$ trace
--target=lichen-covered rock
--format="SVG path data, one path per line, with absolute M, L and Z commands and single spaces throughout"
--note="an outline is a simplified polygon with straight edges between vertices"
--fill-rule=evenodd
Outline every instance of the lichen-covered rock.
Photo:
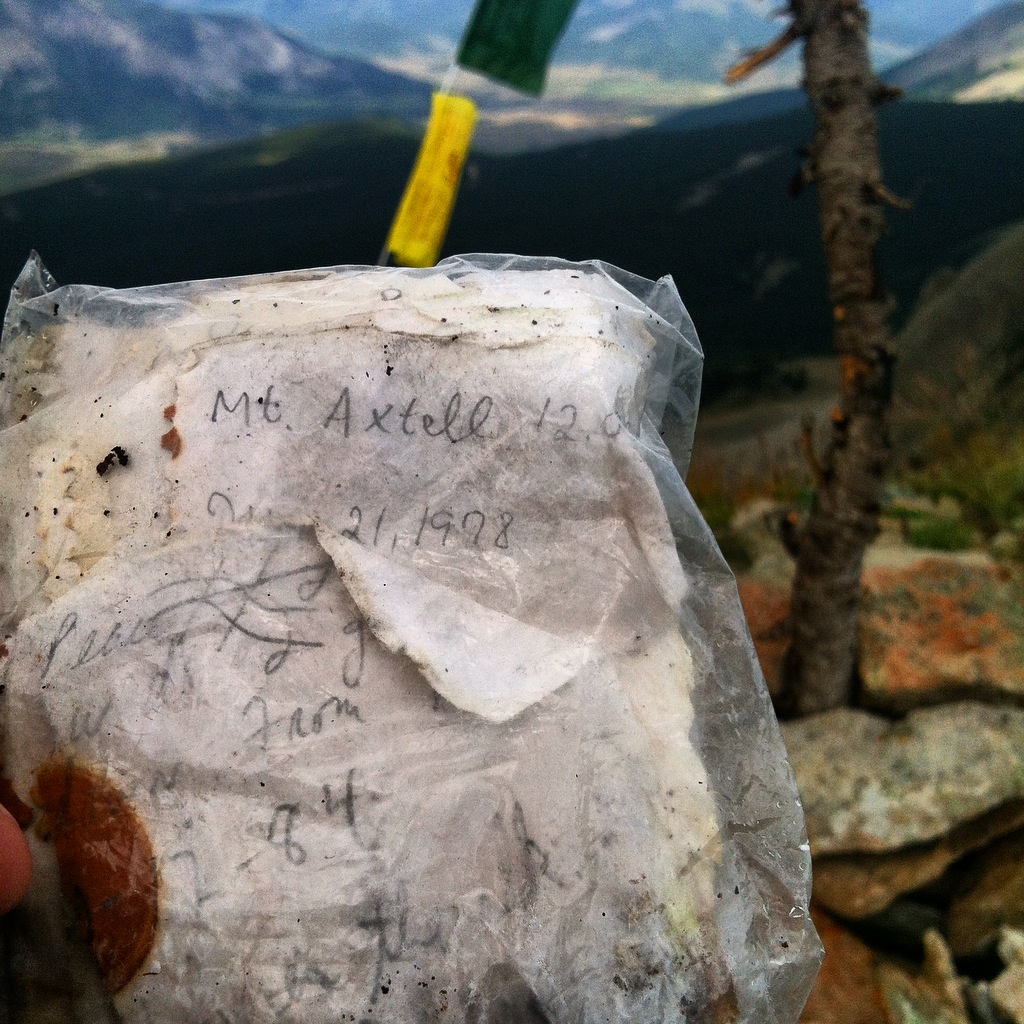
M 990 993 L 993 1004 L 1015 1024 L 1024 1024 L 1024 932 L 1007 928 L 1002 933 L 999 943 L 999 954 L 1005 965 L 1005 970 L 990 984 Z
M 969 955 L 982 952 L 995 942 L 1003 928 L 1024 929 L 1024 832 L 1019 831 L 995 843 L 972 860 L 958 876 L 947 917 L 947 931 L 952 949 L 958 955 Z
M 963 702 L 916 710 L 899 722 L 857 709 L 839 709 L 785 724 L 784 733 L 805 811 L 813 855 L 892 851 L 938 839 L 963 822 L 970 821 L 1008 801 L 1024 799 L 1024 709 Z
M 748 578 L 740 581 L 738 585 L 739 595 L 763 673 L 770 693 L 776 695 L 781 691 L 783 661 L 789 644 L 788 618 L 790 611 L 790 594 L 789 589 Z
M 860 919 L 879 912 L 889 906 L 897 897 L 938 880 L 953 863 L 973 851 L 980 850 L 996 839 L 1024 826 L 1024 801 L 1016 800 L 1000 806 L 988 813 L 959 825 L 937 841 L 892 852 L 819 856 L 814 863 L 814 903 L 848 919 Z M 966 919 L 953 912 L 950 916 L 953 949 L 957 953 L 969 951 L 959 947 L 955 936 L 957 927 L 965 927 Z
M 878 974 L 889 1019 L 895 1024 L 971 1024 L 961 982 L 954 965 L 948 948 L 938 932 L 930 929 L 924 936 L 924 962 L 920 971 L 913 973 L 891 961 L 879 965 Z
M 825 959 L 800 1018 L 800 1024 L 889 1024 L 876 974 L 876 959 L 872 950 L 839 923 L 815 907 L 811 913 L 825 951 Z
M 900 567 L 871 566 L 865 571 L 859 664 L 865 705 L 900 713 L 917 706 L 955 700 L 1001 696 L 1024 702 L 1024 580 L 1019 573 L 974 554 L 968 556 L 926 557 Z

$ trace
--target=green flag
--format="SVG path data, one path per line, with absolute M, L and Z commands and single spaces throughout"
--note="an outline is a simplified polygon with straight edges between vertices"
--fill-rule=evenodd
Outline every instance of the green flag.
M 519 90 L 537 95 L 544 89 L 547 65 L 552 51 L 578 0 L 478 0 L 473 16 L 462 41 L 457 60 L 464 67 L 480 71 Z

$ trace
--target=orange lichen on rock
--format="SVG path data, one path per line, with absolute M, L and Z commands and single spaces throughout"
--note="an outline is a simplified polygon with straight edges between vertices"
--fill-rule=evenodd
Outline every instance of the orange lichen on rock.
M 790 610 L 790 594 L 787 589 L 753 580 L 745 580 L 738 584 L 739 594 L 764 677 L 770 693 L 777 694 L 781 688 L 783 663 L 790 639 L 788 625 Z
M 118 993 L 139 972 L 153 949 L 158 919 L 158 880 L 156 860 L 148 833 L 137 813 L 109 781 L 88 768 L 64 758 L 54 758 L 38 768 L 32 797 L 44 812 L 42 826 L 53 840 L 63 888 L 75 907 L 84 936 L 92 946 L 108 990 Z
M 799 1024 L 886 1024 L 891 1019 L 886 1012 L 881 989 L 876 976 L 876 961 L 871 949 L 831 918 L 817 908 L 812 908 L 812 916 L 825 950 L 825 958 L 814 987 L 799 1020 Z
M 1024 692 L 1023 646 L 1018 630 L 1022 583 L 1008 578 L 1000 565 L 969 565 L 951 559 L 925 559 L 906 569 L 871 569 L 865 575 L 865 603 L 861 634 L 861 668 L 867 703 L 902 710 L 916 703 L 932 703 L 953 697 L 968 697 L 988 690 L 1017 693 Z

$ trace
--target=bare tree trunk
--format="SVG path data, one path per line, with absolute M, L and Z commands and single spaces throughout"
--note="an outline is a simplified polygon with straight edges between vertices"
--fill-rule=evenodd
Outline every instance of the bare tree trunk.
M 840 405 L 833 413 L 830 440 L 814 467 L 818 485 L 808 518 L 797 537 L 797 564 L 792 596 L 791 641 L 785 664 L 781 710 L 793 714 L 807 714 L 850 703 L 856 683 L 861 573 L 865 549 L 876 535 L 882 483 L 889 456 L 888 413 L 891 397 L 893 359 L 888 322 L 891 302 L 878 276 L 876 246 L 885 229 L 882 206 L 890 197 L 882 182 L 877 136 L 876 106 L 895 95 L 872 74 L 867 43 L 867 13 L 861 0 L 789 0 L 790 24 L 781 38 L 740 65 L 731 76 L 734 81 L 772 57 L 794 39 L 804 39 L 805 86 L 816 117 L 816 132 L 805 177 L 817 184 L 836 348 L 841 366 Z

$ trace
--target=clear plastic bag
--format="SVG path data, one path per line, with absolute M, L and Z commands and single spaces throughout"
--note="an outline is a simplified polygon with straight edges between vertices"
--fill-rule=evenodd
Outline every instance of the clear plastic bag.
M 2 345 L 2 599 L 6 639 L 1 706 L 5 776 L 39 820 L 31 835 L 37 875 L 27 903 L 2 923 L 13 980 L 1 998 L 9 1019 L 235 1022 L 417 1021 L 514 1022 L 795 1021 L 817 967 L 819 946 L 807 913 L 809 860 L 799 801 L 730 574 L 658 434 L 669 402 L 691 439 L 699 391 L 701 348 L 670 278 L 651 283 L 600 263 L 468 255 L 427 270 L 341 268 L 117 291 L 85 286 L 56 287 L 33 259 L 13 292 Z

